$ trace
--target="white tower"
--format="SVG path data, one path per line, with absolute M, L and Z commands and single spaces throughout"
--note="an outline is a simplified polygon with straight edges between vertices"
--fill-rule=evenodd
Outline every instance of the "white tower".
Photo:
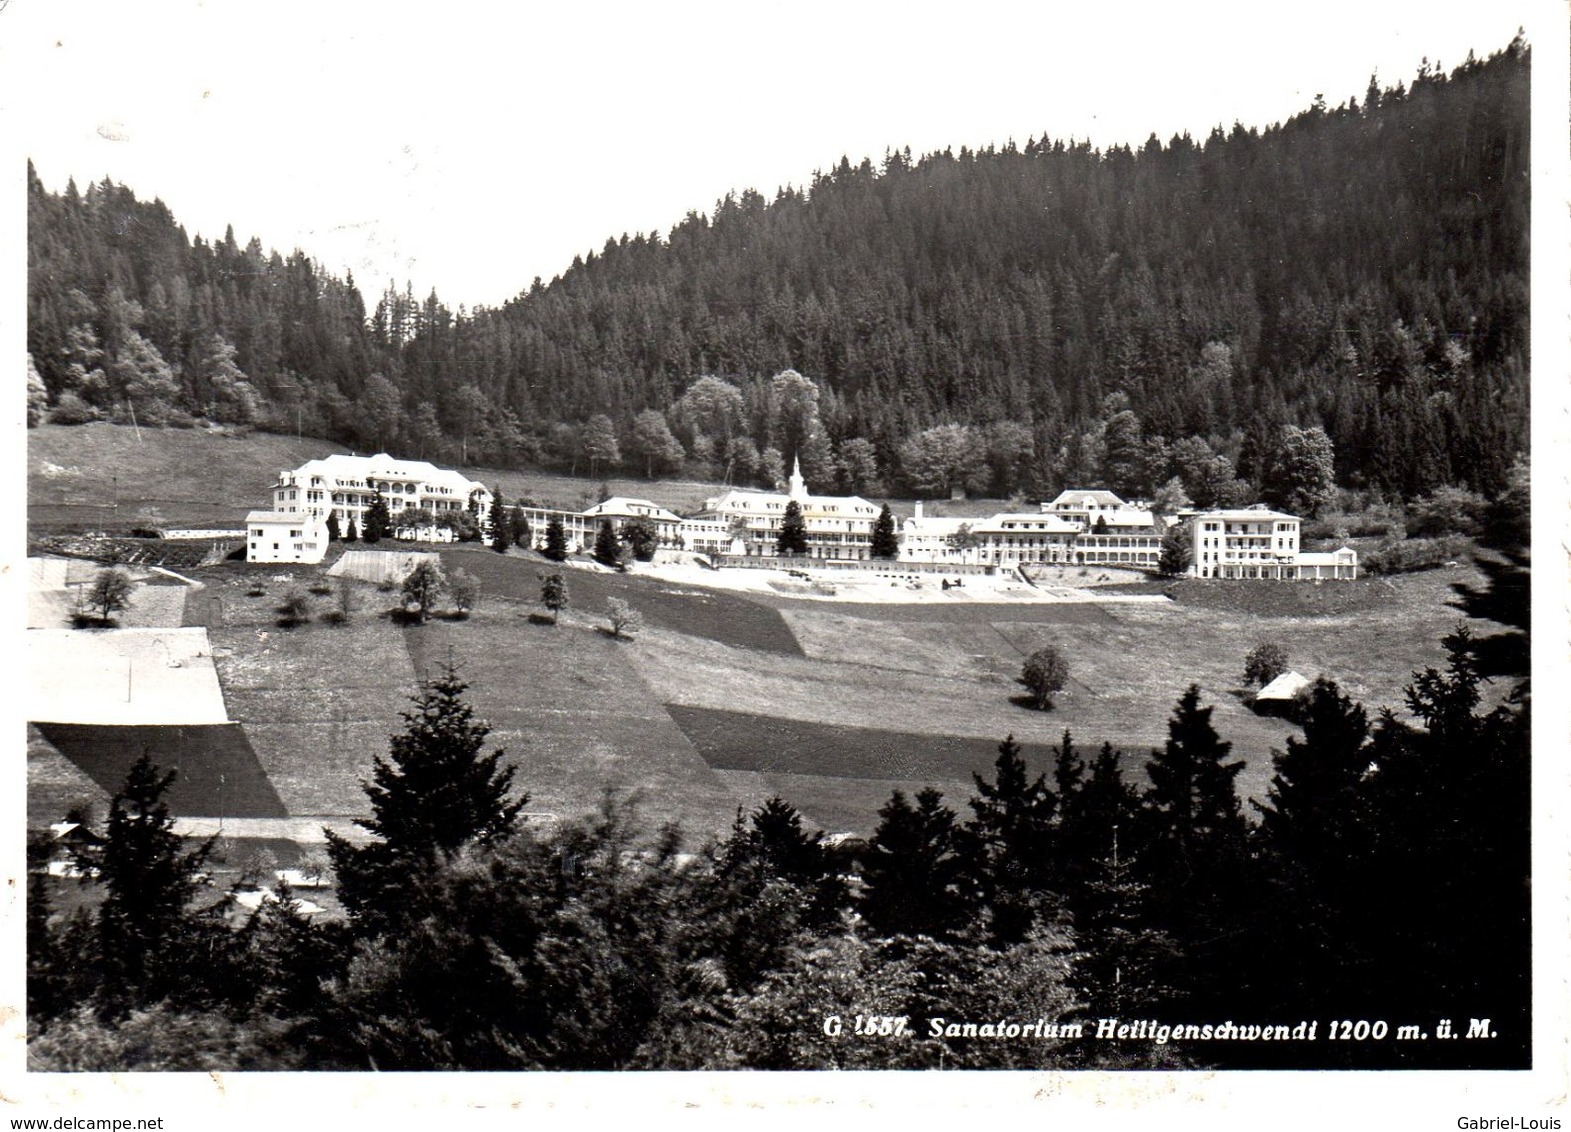
M 788 498 L 801 504 L 806 502 L 808 496 L 805 482 L 800 469 L 799 457 L 793 457 L 793 468 L 789 481 Z

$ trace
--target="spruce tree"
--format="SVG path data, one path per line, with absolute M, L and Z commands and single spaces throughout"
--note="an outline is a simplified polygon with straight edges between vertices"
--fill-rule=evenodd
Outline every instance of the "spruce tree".
M 782 556 L 804 554 L 808 551 L 807 530 L 800 504 L 794 499 L 787 502 L 777 538 L 776 552 Z
M 1146 770 L 1152 783 L 1145 800 L 1156 851 L 1153 855 L 1168 858 L 1176 869 L 1190 868 L 1197 853 L 1220 841 L 1242 839 L 1245 827 L 1233 781 L 1244 765 L 1243 761 L 1225 762 L 1232 744 L 1221 740 L 1210 721 L 1214 706 L 1201 707 L 1199 685 L 1191 685 L 1179 700 L 1168 725 L 1169 737 L 1162 751 L 1154 750 Z
M 531 528 L 524 509 L 521 505 L 515 504 L 512 508 L 509 515 L 509 527 L 514 545 L 528 549 L 531 544 Z
M 345 535 L 345 541 L 351 543 L 359 542 L 360 538 L 359 529 L 355 518 L 351 515 Z
M 889 506 L 886 502 L 882 507 L 873 527 L 870 553 L 873 558 L 892 559 L 898 558 L 899 547 L 894 520 Z
M 1051 874 L 1054 855 L 1054 818 L 1057 800 L 1042 774 L 1030 780 L 1020 746 L 1009 736 L 999 744 L 993 783 L 973 773 L 977 794 L 969 803 L 974 815 L 967 832 L 974 838 L 993 919 L 993 932 L 997 939 L 1010 943 L 1024 938 L 1038 912 L 1041 893 Z
M 503 496 L 498 486 L 494 491 L 489 517 L 491 547 L 498 553 L 504 553 L 513 542 L 508 513 L 505 508 Z
M 326 522 L 327 537 L 330 543 L 340 541 L 342 537 L 342 534 L 336 510 L 329 510 Z
M 509 799 L 515 768 L 504 766 L 502 749 L 482 753 L 489 727 L 477 720 L 463 696 L 468 687 L 450 663 L 425 682 L 411 710 L 401 713 L 406 730 L 390 738 L 388 755 L 374 760 L 371 782 L 364 784 L 372 815 L 355 821 L 379 840 L 358 847 L 327 830 L 328 851 L 338 878 L 340 898 L 357 922 L 377 926 L 411 905 L 424 875 L 468 844 L 496 842 L 512 832 L 528 795 Z
M 145 751 L 129 769 L 123 787 L 113 796 L 103 843 L 92 857 L 106 893 L 97 918 L 101 998 L 113 1009 L 154 1003 L 190 983 L 190 973 L 185 966 L 198 928 L 189 908 L 202 885 L 200 873 L 215 844 L 213 838 L 190 849 L 175 831 L 165 796 L 177 772 L 161 773 Z
M 365 543 L 375 544 L 390 533 L 391 521 L 387 503 L 379 488 L 374 491 L 372 501 L 365 511 L 361 538 Z
M 604 566 L 618 568 L 622 565 L 621 558 L 623 547 L 612 520 L 607 518 L 602 520 L 597 533 L 593 551 L 594 560 Z
M 975 905 L 975 885 L 964 843 L 965 835 L 952 810 L 942 804 L 942 793 L 930 787 L 917 793 L 914 807 L 898 789 L 879 812 L 880 824 L 872 839 L 864 865 L 860 910 L 871 931 L 881 935 L 925 935 L 942 941 L 961 935 L 972 921 Z
M 542 552 L 548 559 L 559 562 L 564 561 L 568 555 L 567 543 L 564 526 L 560 517 L 553 515 L 548 521 L 545 540 L 545 545 Z

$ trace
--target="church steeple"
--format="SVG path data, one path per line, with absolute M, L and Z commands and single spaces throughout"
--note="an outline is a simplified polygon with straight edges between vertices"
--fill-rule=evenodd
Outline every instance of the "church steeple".
M 789 481 L 788 498 L 799 503 L 805 503 L 808 495 L 805 482 L 800 469 L 799 456 L 793 456 L 793 468 Z

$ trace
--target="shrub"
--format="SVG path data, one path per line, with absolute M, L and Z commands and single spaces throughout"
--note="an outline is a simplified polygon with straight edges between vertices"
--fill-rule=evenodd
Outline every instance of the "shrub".
M 286 594 L 282 602 L 277 608 L 278 619 L 277 624 L 281 627 L 292 628 L 311 619 L 311 610 L 309 597 L 303 592 L 297 589 L 291 589 Z
M 1286 651 L 1279 645 L 1273 642 L 1260 642 L 1248 653 L 1245 659 L 1243 678 L 1245 685 L 1256 684 L 1263 687 L 1288 670 L 1288 657 Z
M 638 632 L 644 627 L 641 613 L 629 606 L 627 602 L 619 598 L 612 597 L 607 600 L 607 614 L 612 636 L 616 638 L 629 637 Z
M 100 418 L 99 410 L 85 401 L 76 392 L 69 392 L 62 393 L 49 418 L 52 423 L 66 425 L 75 425 L 94 421 Z
M 1438 538 L 1417 538 L 1383 543 L 1362 555 L 1361 564 L 1367 572 L 1375 574 L 1392 574 L 1432 569 L 1466 556 L 1471 548 L 1470 540 L 1457 534 Z

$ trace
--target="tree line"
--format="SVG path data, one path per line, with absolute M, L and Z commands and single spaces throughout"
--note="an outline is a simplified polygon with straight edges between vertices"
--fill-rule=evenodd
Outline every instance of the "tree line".
M 364 449 L 505 466 L 529 464 L 597 475 L 617 465 L 651 476 L 682 470 L 742 483 L 778 483 L 794 457 L 820 489 L 937 491 L 960 485 L 999 497 L 1094 481 L 1145 496 L 1187 468 L 1186 491 L 1220 501 L 1266 490 L 1285 436 L 1323 433 L 1337 483 L 1406 499 L 1452 484 L 1493 496 L 1527 442 L 1528 47 L 1520 36 L 1505 49 L 1446 71 L 1426 63 L 1414 78 L 1332 106 L 1318 100 L 1284 123 L 1105 149 L 1059 139 L 841 163 L 769 198 L 748 189 L 659 233 L 624 235 L 497 308 L 452 309 L 389 284 L 368 310 L 351 276 L 340 280 L 298 250 L 287 258 L 234 238 L 190 240 L 164 206 L 107 181 L 52 194 L 29 172 L 29 340 L 33 414 L 69 421 L 106 415 L 177 424 L 202 417 L 325 436 Z
M 1327 678 L 1314 683 L 1253 822 L 1234 786 L 1241 765 L 1194 686 L 1176 700 L 1164 745 L 1148 753 L 1082 749 L 1067 731 L 1038 771 L 1009 737 L 962 807 L 932 788 L 891 794 L 865 846 L 828 839 L 780 797 L 739 815 L 729 834 L 691 850 L 677 828 L 643 829 L 633 803 L 609 794 L 596 814 L 545 832 L 525 823 L 518 765 L 488 743 L 451 665 L 426 681 L 366 784 L 365 839 L 327 838 L 343 919 L 307 918 L 283 883 L 255 913 L 242 914 L 208 881 L 213 845 L 175 837 L 164 795 L 173 776 L 144 754 L 112 801 L 101 844 L 84 844 L 76 860 L 98 898 L 69 914 L 52 913 L 49 882 L 37 868 L 28 899 L 29 1054 L 34 1068 L 589 1069 L 968 1067 L 1526 1067 L 1531 1057 L 1527 683 L 1521 562 L 1496 562 L 1483 589 L 1458 588 L 1465 611 L 1499 615 L 1514 628 L 1481 639 L 1462 626 L 1445 639 L 1446 666 L 1414 672 L 1401 719 L 1389 708 L 1372 714 Z M 1104 1018 L 1221 1024 L 1318 1024 L 1316 1042 L 1158 1044 L 1089 1039 Z M 932 1030 L 932 1018 L 1043 1021 L 1045 1037 L 996 1043 Z M 908 1036 L 875 1041 L 833 1028 L 857 1017 L 907 1019 Z M 1487 1019 L 1493 1038 L 1442 1039 L 1442 1020 Z M 1338 1040 L 1332 1024 L 1378 1020 L 1390 1028 L 1379 1040 Z M 1481 688 L 1489 672 L 1511 676 L 1514 693 L 1485 708 Z

